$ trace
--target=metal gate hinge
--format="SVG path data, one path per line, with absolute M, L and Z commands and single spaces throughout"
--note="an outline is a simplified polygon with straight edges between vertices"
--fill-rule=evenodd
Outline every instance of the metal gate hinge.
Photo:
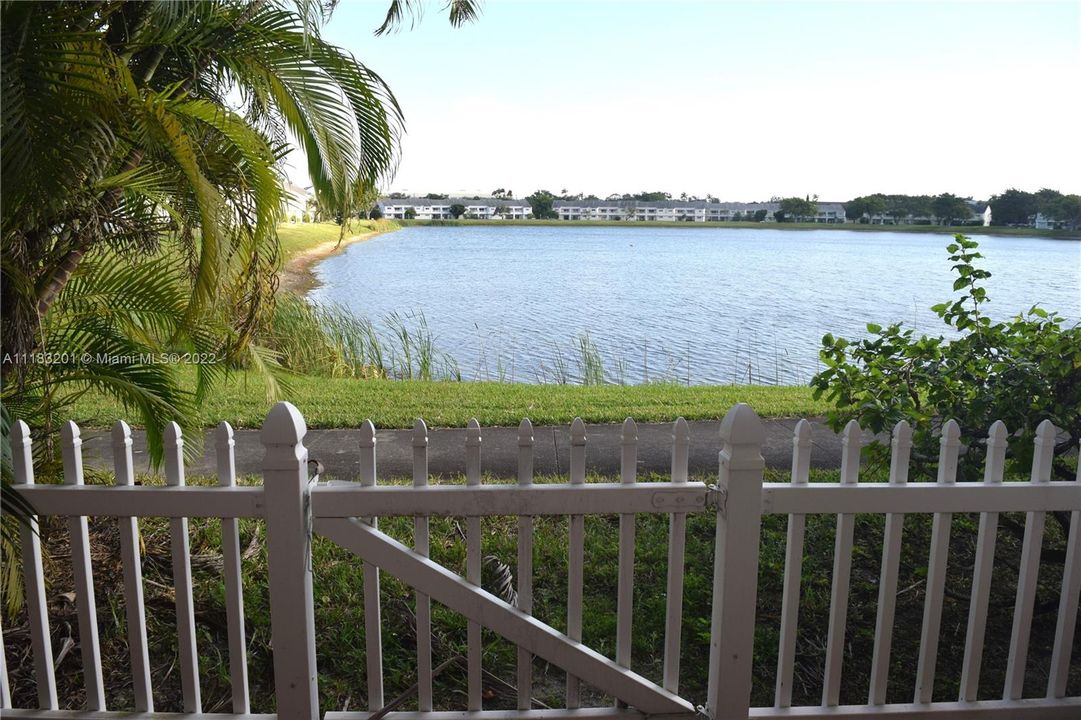
M 707 485 L 706 504 L 707 508 L 712 509 L 724 514 L 726 510 L 727 491 L 715 485 Z

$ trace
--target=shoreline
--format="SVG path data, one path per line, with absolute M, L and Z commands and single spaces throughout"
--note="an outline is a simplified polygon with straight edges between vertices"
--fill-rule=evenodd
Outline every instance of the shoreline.
M 1033 228 L 1014 228 L 995 226 L 888 225 L 873 225 L 848 222 L 844 223 L 782 223 L 728 222 L 638 221 L 526 219 L 522 220 L 462 219 L 455 220 L 395 220 L 403 227 L 476 226 L 499 227 L 518 227 L 539 226 L 572 228 L 576 227 L 675 228 L 699 229 L 714 228 L 798 231 L 815 231 L 838 230 L 854 232 L 878 232 L 921 233 L 951 235 L 956 234 L 1064 240 L 1081 240 L 1081 231 L 1069 230 L 1045 230 Z
M 312 270 L 316 264 L 327 258 L 338 254 L 351 245 L 367 241 L 376 236 L 398 228 L 386 227 L 344 237 L 339 240 L 329 240 L 307 249 L 298 252 L 286 260 L 278 274 L 278 290 L 303 296 L 321 284 Z

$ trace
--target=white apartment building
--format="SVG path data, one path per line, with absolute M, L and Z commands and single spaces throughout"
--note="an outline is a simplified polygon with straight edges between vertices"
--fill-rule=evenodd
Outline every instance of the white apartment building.
M 532 208 L 525 200 L 494 198 L 456 198 L 434 199 L 411 197 L 407 198 L 381 198 L 378 205 L 386 219 L 406 219 L 408 209 L 414 210 L 416 220 L 445 220 L 454 219 L 450 208 L 454 205 L 462 205 L 465 209 L 464 218 L 497 220 L 502 219 L 524 219 L 532 217 Z
M 780 203 L 723 203 L 698 201 L 568 200 L 554 202 L 554 208 L 560 220 L 577 220 L 727 222 L 737 220 L 753 220 L 758 212 L 765 211 L 764 221 L 775 221 L 774 214 L 780 210 Z M 819 203 L 818 205 L 818 213 L 812 222 L 827 223 L 842 223 L 846 220 L 842 203 Z

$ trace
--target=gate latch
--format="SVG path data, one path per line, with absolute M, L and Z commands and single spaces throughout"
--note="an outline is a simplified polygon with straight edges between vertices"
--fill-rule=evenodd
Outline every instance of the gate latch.
M 707 485 L 706 502 L 706 507 L 713 510 L 717 511 L 723 515 L 726 513 L 726 509 L 727 491 L 715 485 Z

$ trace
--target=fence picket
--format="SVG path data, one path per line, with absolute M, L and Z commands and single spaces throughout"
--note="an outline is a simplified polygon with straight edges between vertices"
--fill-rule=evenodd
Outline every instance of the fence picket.
M 978 700 L 978 686 L 981 667 L 998 524 L 998 513 L 981 513 L 978 530 L 971 595 L 960 686 L 959 701 L 972 702 Z M 984 479 L 984 484 L 988 486 L 1000 485 L 1003 480 L 1005 456 L 1008 434 L 1005 424 L 997 420 L 990 428 L 987 440 Z
M 478 711 L 482 709 L 482 629 L 479 623 L 468 620 L 467 631 L 468 658 L 467 663 L 467 710 Z M 467 543 L 466 580 L 476 586 L 481 586 L 482 552 L 482 538 L 481 517 L 471 515 L 467 520 Z M 481 446 L 482 440 L 479 422 L 474 418 L 469 421 L 466 433 L 466 485 L 476 486 L 482 484 L 481 465 Z
M 788 519 L 785 565 L 783 584 L 780 636 L 775 694 L 775 707 L 786 708 L 791 706 L 792 683 L 800 596 L 800 583 L 804 550 L 805 514 L 789 514 Z M 809 480 L 809 470 L 811 447 L 811 424 L 802 418 L 794 429 L 791 480 L 792 484 L 807 484 Z
M 432 711 L 432 661 L 431 606 L 429 596 L 418 591 L 416 595 L 418 688 L 418 709 L 422 711 Z M 414 426 L 412 442 L 413 448 L 413 483 L 415 487 L 425 487 L 428 483 L 428 437 L 426 423 L 421 419 L 417 419 Z M 430 554 L 429 522 L 427 516 L 415 516 L 414 521 L 414 547 L 416 552 L 426 557 Z
M 6 649 L 2 637 L 2 630 L 0 630 L 0 709 L 9 709 L 12 705 L 8 675 L 6 660 Z
M 384 706 L 383 691 L 382 650 L 381 633 L 381 600 L 379 568 L 372 563 L 363 561 L 363 595 L 365 628 L 367 689 L 369 711 L 378 712 Z M 364 422 L 360 429 L 359 447 L 360 457 L 360 484 L 364 487 L 375 487 L 377 479 L 376 435 L 374 425 L 370 419 Z M 378 519 L 373 517 L 363 519 L 374 528 L 378 528 Z
M 38 527 L 38 517 L 34 515 L 27 524 L 20 524 L 20 539 L 24 584 L 39 709 L 58 710 L 58 705 L 49 622 L 44 582 L 44 576 Z M 32 441 L 29 427 L 23 420 L 17 420 L 11 428 L 10 437 L 12 452 L 13 485 L 17 486 L 34 486 L 34 471 L 32 457 Z
M 685 562 L 686 514 L 677 512 L 671 515 L 669 533 L 666 605 L 665 646 L 663 666 L 663 687 L 673 693 L 678 693 L 680 665 L 683 593 Z M 674 422 L 671 479 L 673 485 L 685 484 L 688 480 L 689 427 L 684 418 L 680 417 Z
M 201 699 L 193 604 L 188 523 L 187 518 L 170 518 L 170 535 L 178 636 L 178 645 L 184 712 L 201 713 Z M 177 423 L 171 421 L 165 428 L 164 436 L 166 481 L 169 486 L 185 486 L 182 431 Z
M 82 660 L 87 710 L 105 710 L 105 699 L 99 640 L 87 517 L 75 516 L 68 519 L 71 550 L 71 558 L 78 615 L 79 639 Z M 65 485 L 83 485 L 83 472 L 80 429 L 73 421 L 66 421 L 61 429 L 61 438 Z
M 129 650 L 132 672 L 135 707 L 139 711 L 154 712 L 150 671 L 142 578 L 138 519 L 134 517 L 118 518 L 118 523 L 125 591 L 124 596 Z M 118 486 L 133 486 L 134 479 L 131 432 L 126 422 L 118 421 L 112 429 L 112 445 L 114 460 L 115 481 Z
M 904 513 L 886 513 L 878 603 L 872 660 L 871 679 L 868 704 L 880 705 L 885 703 L 886 698 L 896 601 L 899 565 L 902 542 Z M 907 484 L 912 441 L 911 427 L 902 419 L 894 427 L 891 445 L 891 461 L 889 479 L 891 485 L 903 486 Z
M 944 597 L 945 578 L 948 556 L 952 517 L 952 513 L 935 513 L 932 522 L 931 545 L 928 568 L 920 647 L 918 658 L 916 687 L 914 693 L 914 703 L 930 703 L 932 699 Z M 940 453 L 936 484 L 941 485 L 955 485 L 960 445 L 960 427 L 952 418 L 943 427 L 940 442 Z
M 850 513 L 839 513 L 837 517 L 833 575 L 829 619 L 822 705 L 832 707 L 838 704 L 839 698 L 850 580 L 854 528 L 856 516 Z M 856 420 L 851 420 L 844 429 L 842 439 L 841 485 L 854 485 L 858 483 L 862 431 Z
M 570 515 L 569 524 L 568 570 L 567 635 L 572 640 L 581 642 L 582 636 L 582 621 L 584 546 L 584 515 Z M 586 442 L 585 427 L 581 418 L 575 418 L 571 426 L 569 477 L 572 485 L 584 484 L 585 479 L 585 456 Z M 576 709 L 580 707 L 580 679 L 568 673 L 566 692 L 566 705 L 568 709 Z
M 223 571 L 226 594 L 226 608 L 232 707 L 233 713 L 250 713 L 247 665 L 247 656 L 238 518 L 221 518 L 221 533 L 223 560 Z M 223 487 L 236 487 L 235 457 L 235 443 L 233 429 L 227 422 L 222 422 L 216 430 L 216 452 L 218 484 Z
M 620 514 L 619 525 L 619 547 L 617 601 L 617 632 L 616 663 L 630 669 L 632 653 L 632 628 L 635 534 L 635 514 Z M 636 483 L 637 460 L 637 427 L 633 419 L 627 418 L 623 423 L 621 437 L 621 485 L 632 485 Z
M 1045 512 L 1027 512 L 1011 636 L 1003 696 L 1003 700 L 1016 700 L 1022 697 L 1037 581 L 1045 522 Z M 1056 429 L 1050 420 L 1044 420 L 1037 428 L 1030 480 L 1031 484 L 1047 484 L 1050 480 Z
M 520 516 L 518 520 L 518 572 L 519 576 L 518 599 L 518 607 L 522 612 L 531 615 L 533 610 L 533 591 L 532 584 L 533 562 L 533 518 L 528 516 Z M 519 426 L 518 447 L 518 485 L 527 486 L 532 485 L 533 471 L 533 445 L 532 426 L 526 418 Z M 519 646 L 517 660 L 518 710 L 530 710 L 532 706 L 532 675 L 533 655 L 527 650 Z
M 1081 511 L 1074 510 L 1071 514 L 1059 608 L 1047 690 L 1047 698 L 1061 698 L 1065 696 L 1080 596 L 1081 596 Z M 1081 487 L 1081 463 L 1079 463 L 1075 482 Z

